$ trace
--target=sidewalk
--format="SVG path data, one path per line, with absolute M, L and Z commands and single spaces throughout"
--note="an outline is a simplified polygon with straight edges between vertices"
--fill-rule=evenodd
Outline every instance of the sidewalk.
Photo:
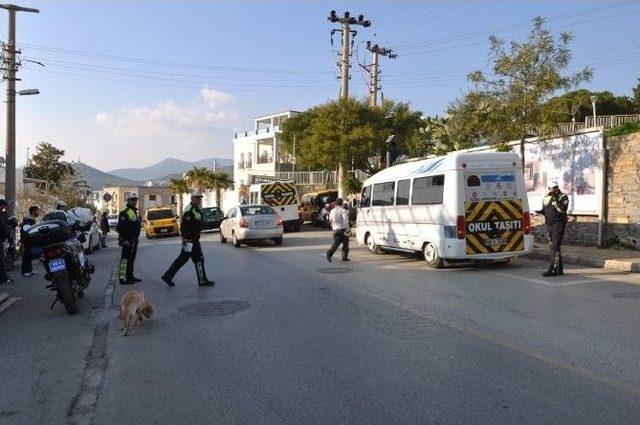
M 640 273 L 640 251 L 636 251 L 624 249 L 601 249 L 593 247 L 562 245 L 562 254 L 563 262 L 567 264 L 573 264 L 590 267 L 612 269 L 631 272 Z M 535 243 L 533 252 L 527 255 L 531 258 L 549 260 L 549 246 L 545 244 Z

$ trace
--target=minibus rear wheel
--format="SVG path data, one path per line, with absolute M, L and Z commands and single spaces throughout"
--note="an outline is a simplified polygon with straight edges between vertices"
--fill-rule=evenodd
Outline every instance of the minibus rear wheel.
M 367 233 L 365 236 L 365 244 L 370 253 L 375 254 L 380 254 L 380 250 L 379 246 L 375 243 L 371 234 Z
M 438 252 L 436 245 L 430 242 L 426 242 L 423 248 L 423 255 L 426 262 L 429 267 L 438 269 L 443 267 L 444 262 Z

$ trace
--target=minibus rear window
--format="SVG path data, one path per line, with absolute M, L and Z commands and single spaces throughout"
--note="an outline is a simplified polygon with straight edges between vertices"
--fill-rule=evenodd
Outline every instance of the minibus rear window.
M 413 180 L 412 205 L 418 205 L 441 204 L 443 201 L 444 179 L 444 175 L 438 175 L 428 177 L 416 178 Z
M 361 207 L 368 207 L 370 206 L 371 198 L 371 186 L 367 186 L 363 188 L 362 193 L 361 203 Z
M 410 179 L 405 179 L 407 180 L 402 180 L 398 181 L 398 184 L 395 205 L 408 205 L 409 203 L 410 183 Z
M 394 196 L 395 188 L 395 182 L 385 182 L 387 183 L 373 184 L 372 206 L 386 206 L 393 205 Z

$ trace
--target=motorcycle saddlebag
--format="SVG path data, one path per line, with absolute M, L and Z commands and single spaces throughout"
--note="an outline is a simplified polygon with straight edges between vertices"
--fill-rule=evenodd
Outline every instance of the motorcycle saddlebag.
M 50 221 L 45 221 L 39 224 L 32 226 L 27 232 L 28 242 L 32 248 L 40 247 L 45 247 L 51 245 L 64 242 L 74 237 L 74 233 L 71 226 L 63 220 L 52 220 Z

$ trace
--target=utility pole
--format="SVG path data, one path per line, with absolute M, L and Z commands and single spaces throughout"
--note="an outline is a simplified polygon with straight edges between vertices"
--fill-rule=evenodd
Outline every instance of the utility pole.
M 391 59 L 397 58 L 397 54 L 394 54 L 392 50 L 384 47 L 381 47 L 377 44 L 373 44 L 369 41 L 366 42 L 366 49 L 372 53 L 372 64 L 368 66 L 361 65 L 364 69 L 368 71 L 370 75 L 370 93 L 369 100 L 371 108 L 377 106 L 377 92 L 380 90 L 379 85 L 379 56 L 385 56 Z
M 364 20 L 364 15 L 360 14 L 355 18 L 351 17 L 349 12 L 345 11 L 343 17 L 338 17 L 335 10 L 331 10 L 328 19 L 331 23 L 341 23 L 341 29 L 332 29 L 331 32 L 332 37 L 335 32 L 341 32 L 342 38 L 341 59 L 339 64 L 341 71 L 341 82 L 340 99 L 344 100 L 348 99 L 348 92 L 350 61 L 351 49 L 353 45 L 353 39 L 350 40 L 352 34 L 355 39 L 357 32 L 351 29 L 351 25 L 359 25 L 367 29 L 371 24 L 370 20 Z M 338 175 L 338 196 L 342 198 L 344 195 L 345 170 L 346 166 L 343 159 L 338 161 L 337 173 Z M 333 44 L 333 37 L 330 42 Z
M 15 105 L 16 93 L 15 82 L 17 81 L 16 72 L 19 65 L 16 61 L 15 18 L 17 12 L 39 13 L 39 9 L 26 8 L 10 4 L 0 4 L 0 8 L 7 10 L 9 15 L 8 24 L 8 39 L 5 47 L 3 64 L 5 72 L 4 78 L 7 82 L 6 101 L 7 105 L 6 126 L 6 158 L 5 181 L 5 198 L 7 205 L 7 216 L 14 215 L 16 195 L 16 159 L 15 136 Z
M 344 12 L 343 17 L 338 17 L 335 10 L 332 10 L 327 19 L 333 23 L 341 23 L 341 29 L 331 29 L 331 36 L 336 32 L 341 32 L 342 36 L 341 59 L 338 65 L 340 66 L 341 72 L 341 82 L 340 99 L 348 99 L 349 70 L 350 68 L 350 49 L 353 41 L 350 42 L 351 35 L 356 36 L 357 32 L 350 29 L 351 25 L 360 25 L 366 28 L 371 25 L 370 21 L 364 19 L 364 15 L 358 15 L 357 18 L 351 17 L 349 12 Z

